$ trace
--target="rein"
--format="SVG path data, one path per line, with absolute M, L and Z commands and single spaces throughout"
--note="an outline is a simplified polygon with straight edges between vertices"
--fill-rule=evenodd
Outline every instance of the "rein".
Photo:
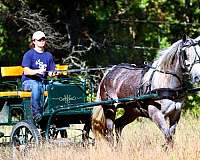
M 175 77 L 179 80 L 180 83 L 182 83 L 182 81 L 178 75 L 174 73 L 167 71 L 165 72 L 161 70 L 158 70 L 157 68 L 147 65 L 148 68 L 154 69 L 154 72 L 153 73 L 157 72 L 155 71 L 165 74 L 169 74 Z M 151 80 L 153 77 L 153 75 L 150 76 L 152 77 Z

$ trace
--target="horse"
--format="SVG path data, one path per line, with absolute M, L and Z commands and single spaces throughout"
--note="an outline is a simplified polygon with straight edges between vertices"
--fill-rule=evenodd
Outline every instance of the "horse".
M 150 93 L 157 89 L 167 89 L 184 92 L 188 82 L 200 82 L 200 48 L 197 42 L 200 40 L 200 36 L 195 39 L 185 36 L 181 39 L 174 43 L 169 47 L 159 52 L 158 58 L 154 61 L 152 65 L 147 65 L 147 67 L 138 68 L 128 64 L 121 64 L 114 66 L 106 71 L 99 85 L 97 93 L 97 101 L 103 101 L 115 99 L 117 101 L 117 99 L 132 96 L 138 96 Z M 128 124 L 132 122 L 139 117 L 145 117 L 151 119 L 158 127 L 164 135 L 165 140 L 165 144 L 173 146 L 173 136 L 175 133 L 176 127 L 179 121 L 186 97 L 178 91 L 179 95 L 173 98 L 164 97 L 161 99 L 146 101 L 131 101 L 126 103 L 120 102 L 113 104 L 105 105 L 99 105 L 94 107 L 92 113 L 92 129 L 96 140 L 103 138 L 110 142 L 114 142 L 114 127 L 117 143 L 119 141 L 123 128 Z M 119 107 L 124 109 L 124 114 L 120 117 L 116 119 L 116 111 Z

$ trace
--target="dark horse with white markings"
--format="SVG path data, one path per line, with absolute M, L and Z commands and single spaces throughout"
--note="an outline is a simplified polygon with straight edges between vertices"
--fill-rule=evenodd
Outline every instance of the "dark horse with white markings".
M 185 36 L 183 39 L 176 42 L 166 49 L 161 52 L 157 60 L 145 70 L 144 68 L 136 68 L 126 64 L 117 65 L 108 70 L 105 74 L 100 83 L 97 95 L 97 99 L 101 101 L 105 100 L 122 98 L 132 96 L 139 96 L 150 92 L 151 91 L 162 88 L 179 91 L 185 87 L 185 82 L 190 81 L 190 78 L 186 78 L 185 75 L 189 75 L 192 79 L 192 82 L 200 82 L 200 49 L 198 42 L 200 38 L 192 39 Z M 123 129 L 127 124 L 132 122 L 139 117 L 146 117 L 151 119 L 157 125 L 164 135 L 167 144 L 173 144 L 173 140 L 172 138 L 181 115 L 181 110 L 183 106 L 185 97 L 180 95 L 175 98 L 165 98 L 154 101 L 138 101 L 127 103 L 117 103 L 117 105 L 102 105 L 94 107 L 92 117 L 92 127 L 95 137 L 96 138 L 103 137 L 110 141 L 114 141 L 113 128 L 115 128 L 118 141 Z M 120 107 L 124 108 L 124 114 L 117 119 L 115 119 L 116 111 Z M 167 122 L 167 117 L 169 121 L 169 125 Z

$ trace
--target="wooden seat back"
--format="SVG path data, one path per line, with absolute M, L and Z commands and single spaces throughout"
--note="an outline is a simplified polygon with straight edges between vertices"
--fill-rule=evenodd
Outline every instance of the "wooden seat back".
M 16 77 L 21 78 L 21 77 L 23 73 L 23 67 L 21 66 L 8 66 L 4 67 L 1 67 L 1 76 L 4 77 Z M 14 97 L 12 96 L 16 97 L 25 98 L 31 97 L 31 92 L 27 91 L 15 90 L 17 91 L 1 91 L 0 93 L 0 97 Z M 56 64 L 56 70 L 61 71 L 63 71 L 63 75 L 67 75 L 68 65 L 64 65 Z M 44 96 L 47 96 L 48 95 L 47 91 L 45 91 L 44 94 Z
M 1 76 L 3 77 L 7 77 L 14 76 L 12 77 L 17 76 L 22 76 L 23 70 L 24 69 L 20 66 L 11 66 L 7 67 L 1 67 Z
M 9 66 L 7 67 L 1 67 L 1 76 L 4 77 L 15 77 L 22 76 L 23 72 L 23 67 L 21 66 Z M 54 70 L 62 71 L 67 73 L 68 67 L 68 65 L 64 65 L 56 64 L 56 69 Z

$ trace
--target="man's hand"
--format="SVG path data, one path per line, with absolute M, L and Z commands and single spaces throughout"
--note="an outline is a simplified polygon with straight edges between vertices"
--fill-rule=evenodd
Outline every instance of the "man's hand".
M 53 71 L 48 71 L 48 76 L 52 77 L 57 76 L 63 76 L 61 75 L 66 76 L 67 75 L 67 71 L 63 71 L 55 70 Z
M 60 74 L 56 71 L 49 71 L 48 74 L 48 76 L 53 77 L 58 75 Z
M 37 72 L 38 74 L 43 75 L 45 74 L 46 70 L 47 69 L 42 68 L 40 69 L 38 69 Z

